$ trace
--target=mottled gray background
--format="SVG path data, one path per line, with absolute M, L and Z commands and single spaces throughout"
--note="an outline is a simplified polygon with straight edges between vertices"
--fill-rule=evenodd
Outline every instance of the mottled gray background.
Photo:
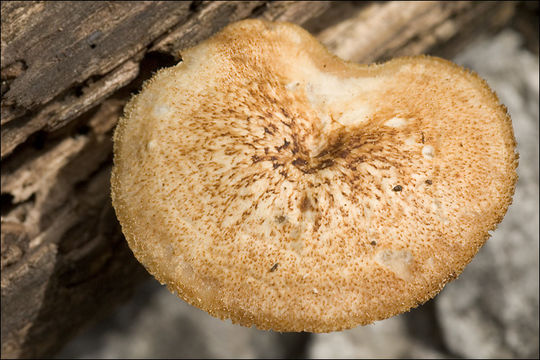
M 539 358 L 539 140 L 539 71 L 538 56 L 525 48 L 520 34 L 510 29 L 489 38 L 480 38 L 455 57 L 454 61 L 474 70 L 487 80 L 507 107 L 512 118 L 520 159 L 518 170 L 519 178 L 513 203 L 499 227 L 458 279 L 451 283 L 434 299 L 412 311 L 368 326 L 327 334 L 283 334 L 242 327 L 216 319 L 182 301 L 152 279 L 140 286 L 130 302 L 118 309 L 110 316 L 79 335 L 58 354 L 58 358 L 188 358 L 192 357 L 251 358 L 294 357 L 327 358 L 343 357 L 366 358 L 384 357 L 441 358 L 457 357 L 508 358 Z

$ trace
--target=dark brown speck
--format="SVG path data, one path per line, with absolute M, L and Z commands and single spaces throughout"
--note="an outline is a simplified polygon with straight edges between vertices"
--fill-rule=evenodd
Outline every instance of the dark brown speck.
M 304 195 L 300 203 L 299 208 L 301 212 L 305 212 L 308 210 L 314 209 L 313 208 L 310 199 L 307 195 Z
M 273 272 L 276 271 L 279 265 L 279 263 L 275 263 L 270 269 L 269 272 Z
M 280 216 L 276 216 L 276 222 L 281 223 L 283 223 L 286 219 L 287 218 L 283 215 L 278 215 Z
M 298 158 L 291 162 L 295 166 L 303 166 L 307 165 L 307 161 L 301 158 Z
M 283 149 L 285 149 L 289 146 L 290 142 L 285 139 L 284 138 L 284 142 L 283 145 L 275 147 L 277 151 L 279 151 Z

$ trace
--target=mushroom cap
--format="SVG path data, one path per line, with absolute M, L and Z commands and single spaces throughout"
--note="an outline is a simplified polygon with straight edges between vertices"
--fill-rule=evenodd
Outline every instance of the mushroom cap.
M 464 269 L 503 217 L 512 200 L 516 179 L 517 157 L 511 119 L 485 81 L 473 73 L 443 59 L 425 56 L 397 58 L 382 64 L 362 65 L 346 62 L 329 53 L 316 39 L 296 25 L 248 19 L 228 26 L 204 42 L 181 53 L 183 62 L 157 72 L 128 104 L 114 134 L 114 164 L 111 181 L 113 204 L 131 250 L 148 271 L 184 300 L 216 317 L 248 326 L 279 331 L 329 332 L 366 324 L 404 312 L 432 298 Z

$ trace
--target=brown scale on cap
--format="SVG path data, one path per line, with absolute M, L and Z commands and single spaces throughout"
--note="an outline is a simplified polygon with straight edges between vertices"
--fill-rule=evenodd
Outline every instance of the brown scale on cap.
M 517 157 L 510 118 L 496 96 L 478 76 L 444 60 L 425 56 L 396 59 L 380 65 L 356 65 L 335 57 L 306 32 L 295 25 L 251 20 L 234 23 L 204 42 L 182 53 L 183 62 L 158 72 L 129 103 L 115 133 L 115 163 L 112 176 L 112 199 L 124 233 L 134 254 L 156 278 L 188 302 L 220 318 L 263 329 L 323 332 L 345 329 L 393 316 L 430 299 L 463 270 L 503 217 L 512 199 L 516 178 Z

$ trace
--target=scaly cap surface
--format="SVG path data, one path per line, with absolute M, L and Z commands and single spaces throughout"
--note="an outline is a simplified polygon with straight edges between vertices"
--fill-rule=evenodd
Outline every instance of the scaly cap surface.
M 291 24 L 248 20 L 232 24 L 201 44 L 182 52 L 183 62 L 158 72 L 128 104 L 114 136 L 114 165 L 111 182 L 113 204 L 127 240 L 137 259 L 159 280 L 186 301 L 220 318 L 266 330 L 325 332 L 349 328 L 398 314 L 429 300 L 462 271 L 501 220 L 511 202 L 516 180 L 517 157 L 510 117 L 486 83 L 475 74 L 442 59 L 424 56 L 400 58 L 378 65 L 358 65 L 336 58 L 302 28 Z

